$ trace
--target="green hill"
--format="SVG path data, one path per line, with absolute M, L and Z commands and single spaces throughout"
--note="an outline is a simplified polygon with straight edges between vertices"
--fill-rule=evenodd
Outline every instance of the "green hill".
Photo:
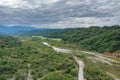
M 117 26 L 109 26 L 103 27 L 93 26 L 89 28 L 77 28 L 61 29 L 47 29 L 42 31 L 36 30 L 38 31 L 32 31 L 23 33 L 22 35 L 27 36 L 42 36 L 52 38 L 60 38 L 65 42 L 73 43 L 77 43 L 77 46 L 83 49 L 92 50 L 99 52 L 115 52 L 120 50 L 120 41 L 119 43 L 120 37 L 120 26 L 116 25 Z

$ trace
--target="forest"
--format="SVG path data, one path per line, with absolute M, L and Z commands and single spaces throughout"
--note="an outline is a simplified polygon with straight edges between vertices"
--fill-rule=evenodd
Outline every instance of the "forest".
M 50 29 L 40 30 L 36 30 L 25 32 L 20 35 L 25 36 L 42 36 L 52 38 L 59 38 L 63 40 L 64 42 L 73 43 L 77 44 L 77 46 L 83 49 L 90 50 L 102 53 L 105 52 L 114 52 L 119 53 L 120 51 L 120 26 L 118 25 L 114 25 L 116 26 L 106 26 L 102 27 L 96 26 L 92 26 L 89 28 L 75 28 L 59 29 Z
M 99 52 L 109 52 L 107 51 L 114 52 L 119 52 L 120 43 L 119 38 L 120 40 L 120 30 L 119 26 L 115 26 L 113 27 L 104 27 L 102 28 L 98 27 L 82 28 L 70 29 L 49 29 L 34 31 L 25 32 L 20 35 L 22 36 L 16 36 L 0 35 L 0 80 L 30 80 L 28 79 L 35 80 L 77 80 L 78 76 L 79 67 L 76 63 L 73 57 L 74 56 L 83 61 L 85 65 L 84 74 L 85 79 L 90 80 L 114 80 L 114 77 L 108 74 L 107 72 L 111 73 L 115 75 L 119 78 L 120 75 L 119 70 L 120 63 L 119 65 L 120 58 L 114 58 L 114 60 L 110 60 L 113 58 L 105 59 L 109 57 L 100 57 L 102 56 L 98 54 L 92 55 L 94 54 L 89 54 L 83 51 L 84 50 L 88 50 L 92 51 L 93 50 Z M 47 42 L 51 45 L 58 47 L 66 48 L 71 49 L 72 52 L 67 54 L 63 54 L 62 52 L 56 52 L 52 47 L 48 47 L 43 44 L 43 42 Z M 94 62 L 94 58 L 95 60 L 97 62 Z
M 21 43 L 18 39 L 11 36 L 0 35 L 0 48 L 5 48 L 16 47 L 21 45 Z
M 44 41 L 51 42 L 53 41 L 48 39 L 44 40 L 39 38 L 30 38 L 18 37 L 4 36 L 0 36 L 0 42 L 1 41 L 0 46 L 1 44 L 0 53 L 0 80 L 26 80 L 29 78 L 31 78 L 33 80 L 77 80 L 78 71 L 78 67 L 73 58 L 73 54 L 74 56 L 76 55 L 84 61 L 86 66 L 85 69 L 85 78 L 88 80 L 98 80 L 96 79 L 105 80 L 114 80 L 110 76 L 105 73 L 103 69 L 99 67 L 87 58 L 86 56 L 90 56 L 86 54 L 81 52 L 74 52 L 71 54 L 63 54 L 59 52 L 55 52 L 51 47 L 47 47 L 41 43 Z M 112 70 L 116 73 L 117 75 L 116 70 Z M 118 69 L 118 66 L 116 66 L 116 69 Z M 92 66 L 95 65 L 97 66 Z

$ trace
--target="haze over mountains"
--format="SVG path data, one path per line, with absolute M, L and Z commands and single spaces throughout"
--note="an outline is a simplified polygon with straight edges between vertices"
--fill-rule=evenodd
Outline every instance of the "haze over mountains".
M 26 31 L 37 30 L 38 28 L 33 27 L 21 26 L 15 26 L 11 27 L 0 25 L 0 33 L 2 34 L 6 33 L 4 34 L 9 34 L 16 33 L 17 31 L 17 33 L 21 31 L 24 32 L 22 31 Z

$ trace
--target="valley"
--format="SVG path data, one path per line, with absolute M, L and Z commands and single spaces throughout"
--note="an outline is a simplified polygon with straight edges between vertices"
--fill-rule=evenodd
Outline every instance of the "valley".
M 90 48 L 95 46 L 90 45 L 90 47 L 89 44 L 90 41 L 96 39 L 95 36 L 91 35 L 91 37 L 87 39 L 86 38 L 79 42 L 74 42 L 67 40 L 62 39 L 64 38 L 56 37 L 50 37 L 38 35 L 36 36 L 26 36 L 28 35 L 22 36 L 14 36 L 0 35 L 0 80 L 120 80 L 120 61 L 119 57 L 113 57 L 105 55 L 101 52 L 97 51 L 98 49 L 100 50 L 101 48 L 99 47 L 95 49 Z M 119 36 L 119 32 L 116 33 L 116 31 L 114 32 L 114 28 L 112 36 L 115 33 L 116 37 L 113 38 L 115 39 L 108 42 L 116 44 L 112 45 L 115 51 L 113 53 L 113 51 L 110 53 L 115 54 L 119 54 L 119 39 L 118 41 Z M 79 44 L 82 43 L 87 40 L 87 44 L 86 46 L 88 45 L 89 49 L 85 48 Z M 108 45 L 105 40 L 102 44 Z M 56 34 L 58 33 L 54 32 L 52 33 Z M 107 41 L 108 39 L 110 37 L 107 37 Z M 104 51 L 107 49 L 102 49 Z M 91 38 L 92 36 L 94 38 L 92 39 Z M 67 33 L 66 36 L 67 34 L 69 38 L 69 36 Z M 73 39 L 73 37 L 70 38 Z M 110 49 L 110 48 L 111 47 L 107 48 Z
M 0 0 L 0 80 L 120 80 L 120 0 Z

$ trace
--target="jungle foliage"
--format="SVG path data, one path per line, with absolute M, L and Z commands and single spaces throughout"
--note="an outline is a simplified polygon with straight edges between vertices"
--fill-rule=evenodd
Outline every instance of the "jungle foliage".
M 33 31 L 23 33 L 22 35 L 27 36 L 42 36 L 52 38 L 59 38 L 63 40 L 64 42 L 73 43 L 77 43 L 77 46 L 83 49 L 89 50 L 93 50 L 99 52 L 114 52 L 118 51 L 119 53 L 120 49 L 120 26 L 118 25 L 114 25 L 116 26 L 108 26 L 102 27 L 96 26 L 92 26 L 88 28 L 76 28 L 60 29 L 49 29 Z

